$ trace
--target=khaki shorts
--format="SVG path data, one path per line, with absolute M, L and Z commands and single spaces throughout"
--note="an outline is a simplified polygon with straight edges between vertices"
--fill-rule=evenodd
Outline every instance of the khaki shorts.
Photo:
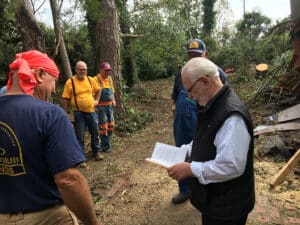
M 35 212 L 28 213 L 24 213 L 20 212 L 21 213 L 1 214 L 0 212 L 0 224 L 3 225 L 78 225 L 78 223 L 77 219 L 73 213 L 64 205 L 60 205 L 47 209 Z

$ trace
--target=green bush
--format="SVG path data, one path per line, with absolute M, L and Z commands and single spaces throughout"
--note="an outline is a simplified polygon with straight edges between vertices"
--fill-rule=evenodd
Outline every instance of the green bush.
M 153 116 L 151 113 L 145 112 L 141 112 L 137 111 L 132 108 L 128 108 L 125 113 L 119 114 L 116 115 L 116 124 L 115 128 L 116 132 L 118 132 L 123 133 L 121 132 L 129 133 L 133 133 L 138 131 L 144 128 L 147 123 L 153 121 Z

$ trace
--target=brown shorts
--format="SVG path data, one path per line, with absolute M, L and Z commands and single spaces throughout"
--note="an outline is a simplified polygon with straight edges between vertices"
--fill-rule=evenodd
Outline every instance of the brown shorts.
M 3 225 L 78 225 L 78 223 L 77 219 L 73 213 L 64 205 L 57 205 L 59 206 L 52 207 L 44 210 L 28 213 L 15 213 L 1 214 L 0 212 L 0 224 Z

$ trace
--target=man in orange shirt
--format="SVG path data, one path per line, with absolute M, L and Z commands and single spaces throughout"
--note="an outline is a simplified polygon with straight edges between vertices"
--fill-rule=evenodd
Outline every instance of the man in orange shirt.
M 100 148 L 98 134 L 98 120 L 97 115 L 95 111 L 95 106 L 97 106 L 100 93 L 100 87 L 96 81 L 87 75 L 87 67 L 86 63 L 82 61 L 78 61 L 75 68 L 76 74 L 71 78 L 66 81 L 62 95 L 63 99 L 61 103 L 64 110 L 68 113 L 68 104 L 70 101 L 74 116 L 74 126 L 76 135 L 84 153 L 84 139 L 85 129 L 87 125 L 89 132 L 91 136 L 91 148 L 93 155 L 96 160 L 101 160 L 104 158 L 99 154 Z M 86 164 L 83 164 L 82 167 L 86 167 Z
M 93 78 L 97 81 L 101 88 L 101 93 L 99 101 L 97 108 L 98 112 L 99 124 L 99 130 L 101 142 L 101 150 L 107 153 L 111 151 L 111 146 L 110 137 L 112 134 L 114 126 L 113 108 L 116 104 L 114 96 L 114 89 L 112 77 L 109 74 L 111 70 L 111 65 L 107 62 L 103 62 L 101 65 L 101 69 L 99 74 Z

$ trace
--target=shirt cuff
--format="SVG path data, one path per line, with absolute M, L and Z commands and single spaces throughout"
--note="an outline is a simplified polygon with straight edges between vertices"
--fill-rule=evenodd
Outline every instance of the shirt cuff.
M 191 170 L 193 174 L 198 180 L 201 184 L 208 184 L 205 181 L 205 180 L 202 173 L 203 169 L 202 170 L 203 164 L 202 162 L 196 162 L 192 161 L 191 164 Z

